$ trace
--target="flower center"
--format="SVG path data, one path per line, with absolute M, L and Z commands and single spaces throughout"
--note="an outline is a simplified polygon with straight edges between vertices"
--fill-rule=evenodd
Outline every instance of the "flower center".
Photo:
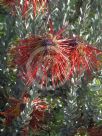
M 42 45 L 46 47 L 49 46 L 54 45 L 53 41 L 49 39 L 45 39 L 44 41 L 43 39 Z
M 78 45 L 77 40 L 75 39 L 70 39 L 69 42 L 69 46 L 74 47 Z

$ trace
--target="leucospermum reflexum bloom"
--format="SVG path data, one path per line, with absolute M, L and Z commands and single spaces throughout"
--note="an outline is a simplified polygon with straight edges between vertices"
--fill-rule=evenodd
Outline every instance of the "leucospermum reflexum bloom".
M 0 5 L 2 5 L 2 6 L 10 8 L 12 12 L 13 11 L 14 12 L 15 11 L 18 9 L 20 9 L 22 13 L 22 15 L 23 17 L 27 15 L 30 9 L 33 9 L 34 16 L 36 16 L 37 13 L 42 12 L 44 13 L 45 10 L 47 10 L 47 4 L 48 0 L 0 0 Z M 17 9 L 16 8 L 17 6 Z
M 47 108 L 48 110 L 48 106 L 46 102 L 47 101 L 42 100 L 38 98 L 37 98 L 33 100 L 34 106 L 33 111 L 31 115 L 32 118 L 29 125 L 32 130 L 35 131 L 39 130 L 43 128 L 43 125 L 46 117 L 46 113 L 45 115 Z
M 16 7 L 20 7 L 20 0 L 0 0 L 0 5 L 4 7 L 6 9 L 10 11 L 13 16 L 17 15 L 16 14 Z
M 35 84 L 41 89 L 54 89 L 65 83 L 65 82 L 70 76 L 72 74 L 70 62 L 67 53 L 68 55 L 69 50 L 70 49 L 66 48 L 69 41 L 68 40 L 68 39 L 63 37 L 62 34 L 64 30 L 62 29 L 55 33 L 53 29 L 51 28 L 50 32 L 42 36 L 32 36 L 23 40 L 20 40 L 19 42 L 19 46 L 13 49 L 13 53 L 15 50 L 15 60 L 14 60 L 19 69 L 19 74 L 21 78 L 25 81 L 26 85 L 30 85 Z
M 21 113 L 24 109 L 27 102 L 29 102 L 29 98 L 30 99 L 26 94 L 21 98 L 23 99 L 19 99 L 19 100 L 13 97 L 10 97 L 8 101 L 9 107 L 7 108 L 2 112 L 0 112 L 0 116 L 1 118 L 4 117 L 4 119 L 2 121 L 1 125 L 3 125 L 7 127 L 10 127 L 15 119 L 17 119 L 17 117 L 19 117 Z M 32 102 L 32 103 L 34 106 L 33 105 L 33 110 L 31 114 L 30 113 L 31 119 L 30 121 L 28 117 L 29 122 L 28 127 L 32 129 L 33 131 L 37 131 L 37 130 L 42 128 L 44 123 L 45 117 L 45 113 L 48 108 L 48 106 L 45 100 L 41 100 L 40 98 L 35 98 Z
M 20 7 L 20 0 L 0 0 L 0 5 L 2 5 L 2 6 L 10 8 L 12 10 L 14 10 L 16 6 Z
M 91 45 L 90 45 L 79 38 L 73 38 L 68 40 L 70 41 L 68 47 L 69 45 L 70 50 L 70 54 L 67 54 L 70 56 L 70 60 L 72 68 L 73 73 L 75 74 L 75 72 L 78 76 L 82 76 L 80 75 L 85 72 L 87 75 L 91 75 L 94 72 L 98 71 L 102 69 L 102 51 L 96 48 Z
M 92 75 L 93 72 L 99 71 L 102 67 L 102 51 L 88 44 L 77 38 L 68 39 L 63 37 L 62 34 L 64 30 L 65 29 L 62 29 L 55 33 L 52 27 L 51 28 L 50 32 L 43 36 L 32 36 L 23 40 L 19 40 L 19 46 L 13 49 L 12 50 L 15 56 L 14 63 L 18 66 L 19 70 L 19 75 L 28 86 L 30 86 L 34 84 L 41 89 L 54 89 L 59 86 L 64 84 L 66 81 L 72 77 L 72 75 L 77 75 L 77 77 L 80 77 L 83 73 L 87 73 L 87 75 Z
M 37 13 L 42 11 L 43 12 L 44 12 L 47 6 L 47 4 L 48 0 L 24 0 L 23 3 L 22 10 L 23 16 L 25 16 L 30 8 L 31 8 L 32 5 L 33 9 L 33 12 L 36 17 L 36 15 Z
M 3 121 L 2 120 L 2 125 L 6 126 L 10 126 L 11 125 L 13 120 L 17 118 L 20 114 L 22 110 L 21 107 L 21 102 L 18 102 L 20 101 L 16 99 L 12 97 L 13 98 L 9 98 L 8 102 L 10 106 L 11 107 L 8 107 L 4 110 L 6 111 L 0 112 L 0 117 L 5 117 Z
M 9 6 L 9 7 L 15 4 L 15 0 L 0 0 L 0 4 L 5 6 Z

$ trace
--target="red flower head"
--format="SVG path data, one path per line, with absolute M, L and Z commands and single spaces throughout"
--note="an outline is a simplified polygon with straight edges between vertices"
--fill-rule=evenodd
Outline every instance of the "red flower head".
M 17 5 L 20 6 L 20 0 L 0 0 L 0 5 L 1 5 L 9 9 L 10 9 L 10 10 L 13 16 L 14 15 L 16 14 L 16 8 L 15 8 Z
M 45 101 L 38 98 L 37 98 L 33 101 L 34 105 L 34 109 L 31 115 L 32 117 L 32 118 L 29 125 L 32 130 L 34 131 L 42 128 L 44 123 L 45 117 L 45 112 L 48 108 L 48 106 Z
M 0 112 L 0 115 L 5 117 L 5 119 L 3 123 L 4 125 L 9 126 L 11 125 L 13 120 L 17 118 L 20 114 L 22 110 L 21 107 L 21 102 L 18 102 L 20 101 L 14 98 L 9 98 L 8 103 L 9 101 L 10 107 L 7 108 L 4 112 Z
M 47 4 L 47 0 L 24 0 L 23 9 L 23 15 L 24 17 L 31 6 L 32 3 L 33 7 L 33 11 L 35 16 L 36 16 L 36 13 L 42 11 L 44 11 L 46 8 Z
M 15 5 L 19 3 L 19 0 L 0 0 L 0 4 L 2 5 L 10 8 L 13 9 L 15 8 Z
M 20 114 L 24 109 L 27 102 L 28 104 L 30 96 L 27 92 L 24 92 L 21 97 L 21 99 L 17 99 L 14 97 L 9 97 L 7 100 L 7 101 L 9 105 L 5 110 L 4 112 L 0 112 L 0 115 L 5 117 L 5 119 L 3 123 L 4 125 L 9 126 L 11 125 L 13 120 L 17 118 L 17 117 L 21 115 Z
M 13 49 L 14 52 L 15 49 L 16 53 L 15 58 L 15 62 L 17 65 L 20 71 L 20 77 L 25 81 L 27 85 L 31 85 L 36 83 L 36 85 L 42 89 L 51 89 L 63 84 L 70 76 L 71 74 L 71 68 L 69 59 L 67 53 L 68 55 L 69 50 L 67 47 L 69 42 L 67 39 L 62 36 L 62 31 L 63 33 L 64 29 L 62 29 L 55 33 L 52 28 L 51 28 L 49 33 L 43 36 L 33 36 L 29 38 L 22 40 L 21 41 L 20 39 L 19 46 Z
M 93 47 L 90 45 L 82 41 L 78 38 L 72 38 L 74 39 L 70 39 L 69 45 L 71 52 L 70 50 L 70 54 L 67 54 L 70 56 L 70 60 L 72 67 L 72 71 L 73 71 L 79 75 L 79 76 L 84 72 L 85 72 L 89 75 L 93 72 L 100 70 L 102 67 L 102 51 L 97 49 L 98 48 Z
M 7 110 L 6 108 L 4 112 L 0 112 L 0 116 L 4 116 L 5 118 L 4 123 L 3 121 L 3 125 L 10 126 L 12 124 L 13 120 L 17 118 L 24 109 L 25 105 L 29 100 L 29 96 L 24 94 L 22 97 L 22 99 L 18 100 L 17 99 L 12 97 L 13 98 L 9 98 L 8 102 L 9 102 L 10 107 L 7 108 Z M 48 108 L 48 106 L 45 101 L 38 98 L 35 99 L 31 102 L 34 104 L 33 111 L 30 116 L 33 118 L 30 120 L 30 124 L 29 125 L 33 130 L 36 129 L 40 128 L 41 124 L 39 123 L 43 123 L 45 115 L 45 112 Z M 26 97 L 26 102 L 25 100 Z
M 91 128 L 88 128 L 88 132 L 89 136 L 101 136 L 102 134 L 102 126 L 97 126 L 99 127 L 95 126 Z
M 13 5 L 15 2 L 15 0 L 0 0 L 0 4 L 4 5 L 9 6 Z

